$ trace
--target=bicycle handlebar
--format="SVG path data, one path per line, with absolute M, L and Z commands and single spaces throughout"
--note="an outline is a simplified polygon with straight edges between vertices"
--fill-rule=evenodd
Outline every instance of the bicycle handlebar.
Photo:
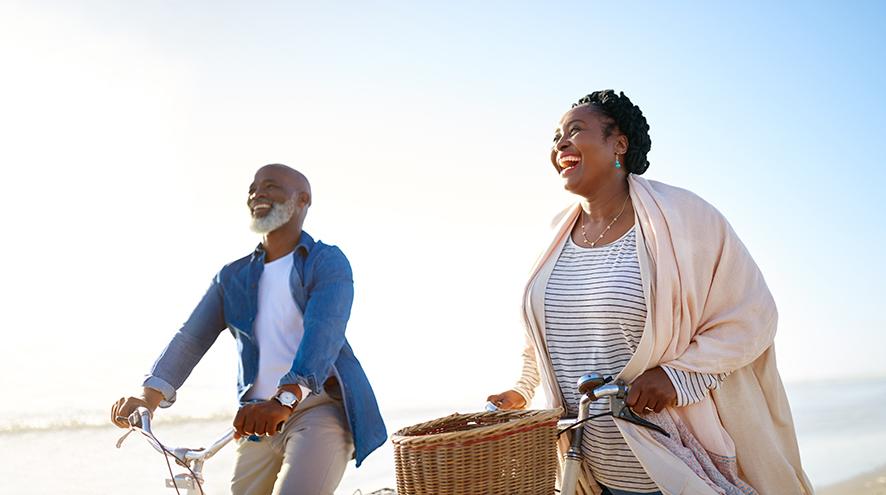
M 185 448 L 166 449 L 157 440 L 152 430 L 151 423 L 151 413 L 146 407 L 139 407 L 127 418 L 131 427 L 142 432 L 149 443 L 155 450 L 162 454 L 170 453 L 180 462 L 188 463 L 192 461 L 205 461 L 213 456 L 233 439 L 235 430 L 231 428 L 227 431 L 208 448 L 193 449 Z
M 626 397 L 629 390 L 629 386 L 621 382 L 615 383 L 608 383 L 600 386 L 592 390 L 590 394 L 593 400 L 599 399 L 605 397 L 613 396 L 622 398 Z
M 588 392 L 589 398 L 593 401 L 601 398 L 614 396 L 620 398 L 625 398 L 630 390 L 630 386 L 622 382 L 611 383 L 607 383 L 600 380 L 603 384 L 594 388 Z M 496 412 L 500 411 L 500 408 L 491 402 L 487 402 L 484 409 L 488 412 Z M 585 380 L 592 375 L 584 375 L 579 381 L 580 385 L 584 379 Z
M 558 422 L 558 426 L 561 430 L 573 424 L 577 424 L 587 420 L 587 414 L 590 403 L 605 397 L 610 397 L 610 407 L 609 414 L 616 418 L 624 420 L 659 432 L 666 436 L 671 436 L 663 429 L 657 425 L 640 417 L 627 406 L 626 401 L 630 386 L 620 380 L 613 382 L 611 377 L 605 377 L 595 372 L 586 374 L 579 378 L 577 385 L 578 391 L 582 394 L 579 404 L 579 416 L 577 420 L 567 419 L 562 419 Z M 488 401 L 484 409 L 488 412 L 496 412 L 500 410 L 496 405 Z
M 131 427 L 144 429 L 146 431 L 150 432 L 151 428 L 150 424 L 151 420 L 151 413 L 146 407 L 138 407 L 127 419 Z

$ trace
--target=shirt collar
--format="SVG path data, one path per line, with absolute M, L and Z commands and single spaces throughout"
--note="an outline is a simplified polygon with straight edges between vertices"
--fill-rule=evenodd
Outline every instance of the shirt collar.
M 306 257 L 314 246 L 316 241 L 305 231 L 303 229 L 298 242 L 294 249 L 294 252 L 301 254 Z M 264 259 L 265 253 L 263 245 L 260 242 L 255 249 L 252 258 L 253 260 L 260 259 Z

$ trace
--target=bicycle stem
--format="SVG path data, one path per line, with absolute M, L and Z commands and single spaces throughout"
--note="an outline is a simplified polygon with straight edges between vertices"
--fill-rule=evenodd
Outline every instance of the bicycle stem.
M 591 394 L 586 394 L 581 397 L 579 404 L 579 412 L 576 423 L 578 424 L 586 420 L 589 415 L 590 404 L 595 400 Z M 566 454 L 566 458 L 581 458 L 581 447 L 582 435 L 573 434 L 571 439 L 570 446 Z
M 577 423 L 581 425 L 572 435 L 570 445 L 564 457 L 563 478 L 561 482 L 561 493 L 568 494 L 574 494 L 582 460 L 582 439 L 583 425 L 580 423 L 588 418 L 591 403 L 596 399 L 592 393 L 582 394 L 579 404 L 579 411 Z

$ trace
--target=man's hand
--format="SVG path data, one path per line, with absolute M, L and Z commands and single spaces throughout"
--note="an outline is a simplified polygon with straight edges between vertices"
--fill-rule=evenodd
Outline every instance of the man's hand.
M 631 385 L 626 401 L 627 405 L 638 414 L 648 410 L 659 412 L 667 407 L 677 405 L 677 393 L 672 383 L 665 372 L 659 367 L 655 367 L 648 370 L 638 377 Z
M 130 425 L 127 419 L 138 407 L 146 407 L 152 414 L 156 409 L 163 398 L 162 394 L 158 391 L 150 388 L 144 388 L 141 397 L 136 397 L 132 396 L 125 398 L 120 398 L 117 402 L 112 405 L 111 418 L 112 423 L 121 428 L 129 428 Z
M 243 436 L 256 435 L 261 436 L 266 434 L 271 436 L 275 435 L 293 412 L 289 407 L 283 405 L 274 398 L 266 401 L 247 404 L 240 409 L 235 417 L 233 424 L 235 431 L 234 439 L 238 439 Z
M 507 410 L 524 409 L 527 405 L 524 397 L 514 390 L 509 390 L 499 394 L 491 395 L 486 399 L 501 410 Z

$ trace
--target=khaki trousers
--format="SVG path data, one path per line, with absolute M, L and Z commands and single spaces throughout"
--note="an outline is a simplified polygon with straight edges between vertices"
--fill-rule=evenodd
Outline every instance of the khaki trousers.
M 233 495 L 332 495 L 342 478 L 347 464 L 354 454 L 353 442 L 339 394 L 336 389 L 332 395 L 326 392 L 310 395 L 298 405 L 281 432 L 271 437 L 261 437 L 258 442 L 242 438 L 237 441 L 237 456 L 231 486 Z

